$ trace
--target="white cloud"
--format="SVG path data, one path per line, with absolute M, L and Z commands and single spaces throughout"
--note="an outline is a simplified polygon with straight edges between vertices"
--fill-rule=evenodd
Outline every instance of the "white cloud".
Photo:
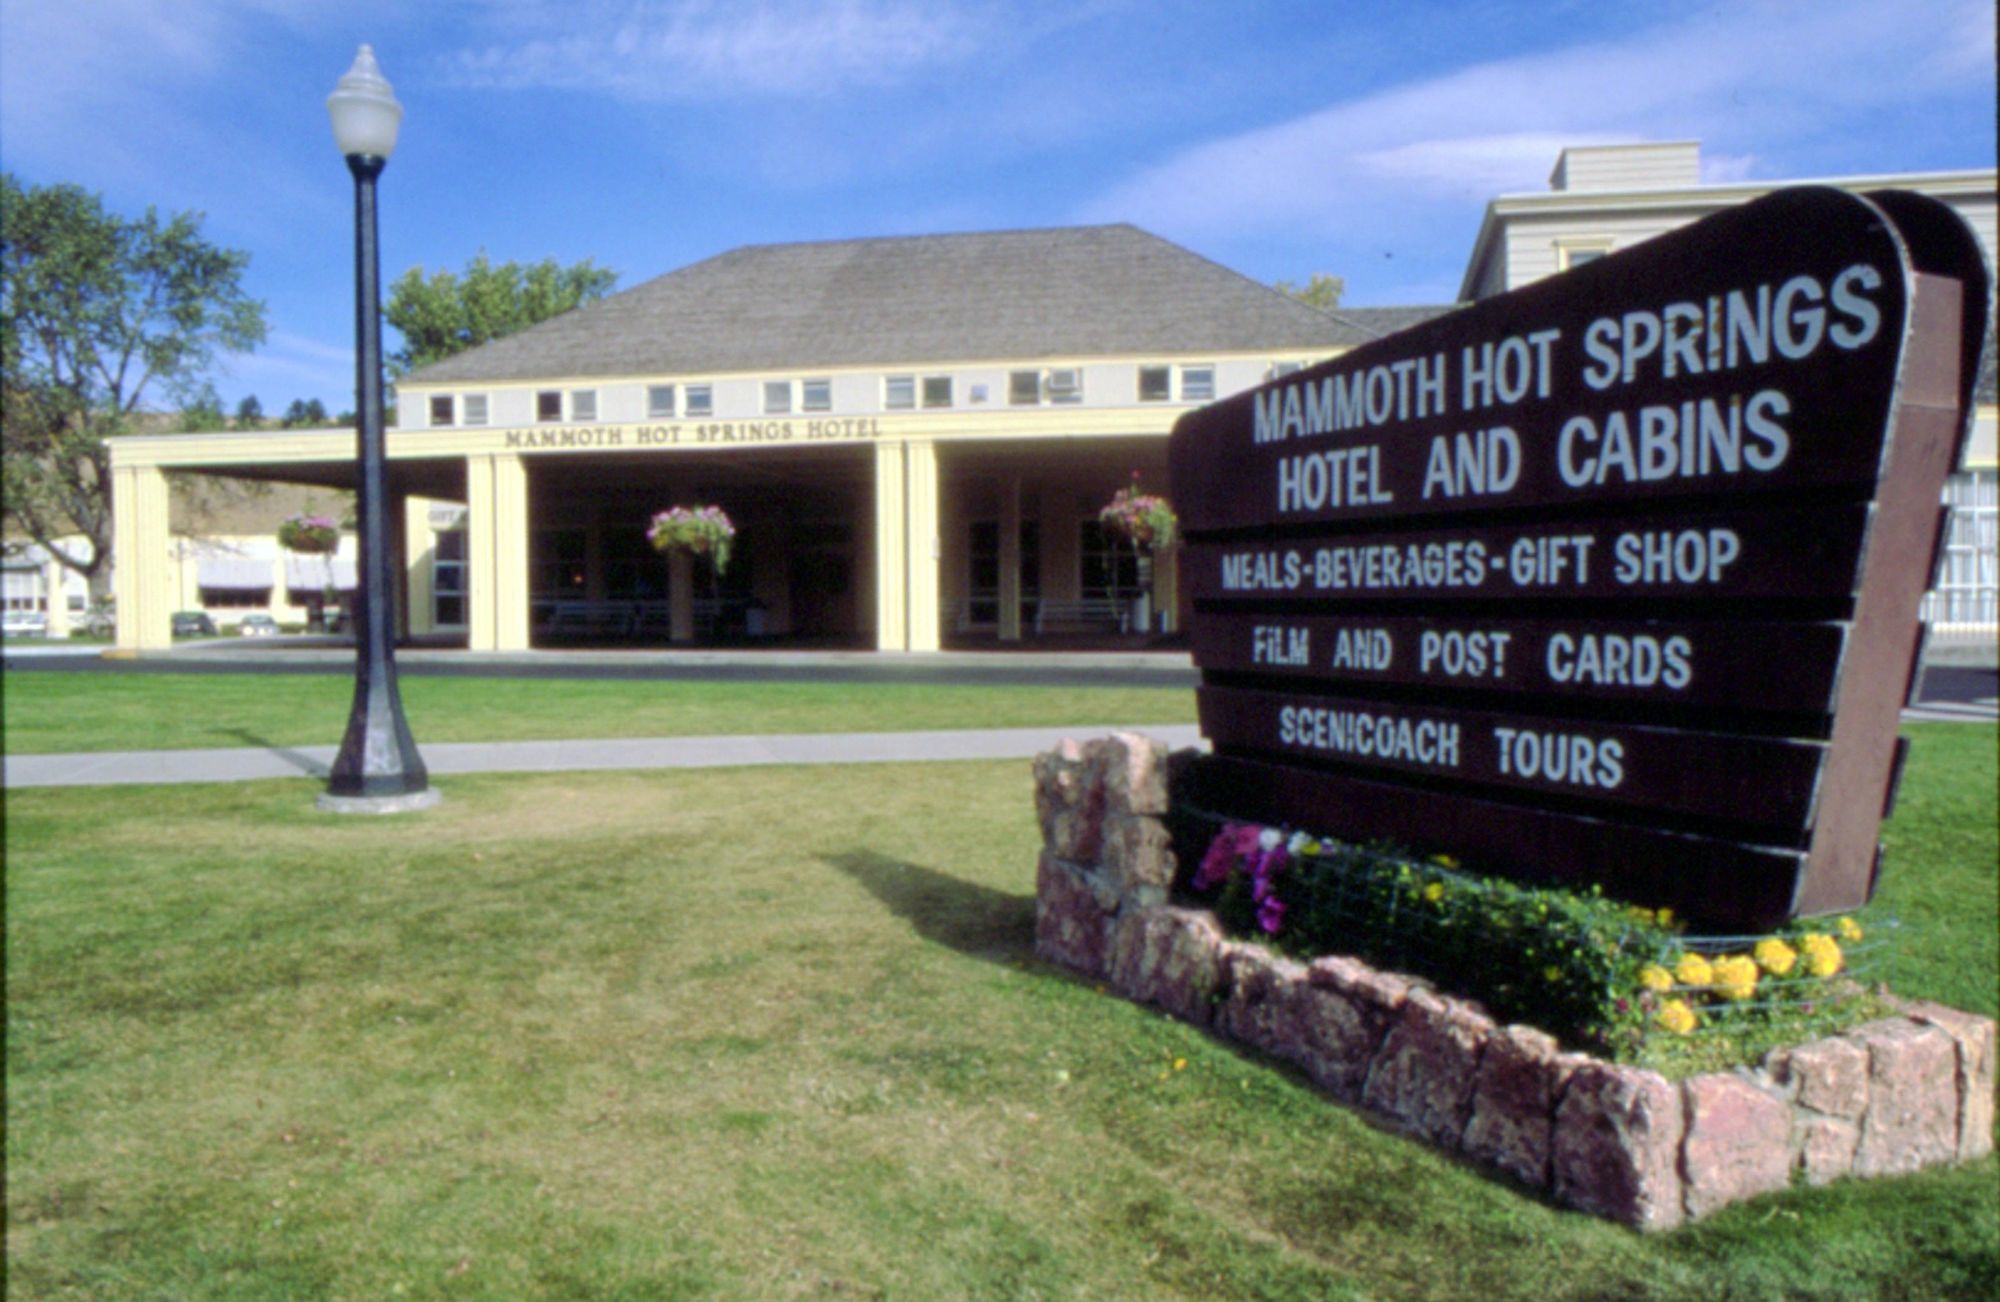
M 924 0 L 660 0 L 637 4 L 588 3 L 514 6 L 504 17 L 513 39 L 458 52 L 445 59 L 440 76 L 452 84 L 510 89 L 545 88 L 606 92 L 628 100 L 668 101 L 747 96 L 807 97 L 864 86 L 890 85 L 915 72 L 958 63 L 973 56 L 985 24 L 976 11 Z
M 1979 0 L 1917 0 L 1893 6 L 1866 0 L 1766 0 L 1687 18 L 1617 39 L 1478 64 L 1348 101 L 1274 125 L 1199 144 L 1135 173 L 1082 206 L 1085 220 L 1134 220 L 1180 237 L 1212 239 L 1245 233 L 1349 229 L 1364 239 L 1392 235 L 1441 197 L 1480 202 L 1493 194 L 1541 189 L 1562 146 L 1617 140 L 1712 138 L 1726 142 L 1788 141 L 1844 129 L 1880 109 L 1992 80 L 1992 8 Z M 1754 165 L 1748 153 L 1711 159 L 1712 179 L 1747 177 Z

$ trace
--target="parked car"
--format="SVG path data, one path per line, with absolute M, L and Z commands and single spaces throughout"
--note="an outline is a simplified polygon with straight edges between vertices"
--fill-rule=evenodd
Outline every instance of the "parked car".
M 218 632 L 215 623 L 207 613 L 202 611 L 181 611 L 173 614 L 171 632 L 174 637 L 203 636 L 214 636 Z
M 254 613 L 244 617 L 239 627 L 239 631 L 242 636 L 275 636 L 279 630 L 276 622 L 270 615 L 262 613 Z

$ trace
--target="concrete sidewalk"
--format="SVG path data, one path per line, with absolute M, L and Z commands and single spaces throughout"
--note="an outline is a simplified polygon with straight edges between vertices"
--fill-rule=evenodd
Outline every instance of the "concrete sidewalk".
M 1117 731 L 1143 732 L 1177 748 L 1200 744 L 1197 726 L 1187 724 L 1081 726 L 887 733 L 708 736 L 642 739 L 419 744 L 423 759 L 433 776 L 488 772 L 546 772 L 806 764 L 932 761 L 1029 758 L 1068 737 L 1089 738 Z M 337 751 L 332 746 L 87 753 L 9 756 L 4 761 L 4 786 L 9 790 L 33 787 L 221 782 L 293 777 L 325 778 Z

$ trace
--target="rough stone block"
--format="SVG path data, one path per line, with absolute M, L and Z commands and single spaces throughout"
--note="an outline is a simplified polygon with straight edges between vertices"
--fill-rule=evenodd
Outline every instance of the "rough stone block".
M 1167 907 L 1123 912 L 1113 926 L 1107 969 L 1114 985 L 1133 999 L 1153 1004 L 1200 1027 L 1212 1023 L 1214 998 L 1221 987 L 1225 959 L 1231 948 L 1213 917 L 1206 912 Z
M 1398 1015 L 1413 986 L 1409 980 L 1395 974 L 1376 970 L 1351 957 L 1341 956 L 1323 956 L 1309 965 L 1308 980 L 1314 986 L 1332 990 L 1385 1015 Z
M 1460 1001 L 1444 998 L 1422 989 L 1410 992 L 1366 1077 L 1361 1096 L 1364 1105 L 1398 1121 L 1403 1127 L 1447 1148 L 1458 1148 L 1471 1111 L 1473 1087 L 1481 1051 L 1493 1028 L 1490 1020 Z
M 1837 1117 L 1809 1114 L 1798 1117 L 1796 1122 L 1797 1164 L 1809 1183 L 1818 1186 L 1851 1174 L 1860 1133 L 1859 1122 Z
M 1081 797 L 1084 770 L 1082 744 L 1072 738 L 1064 738 L 1054 749 L 1037 754 L 1032 762 L 1037 814 L 1045 846 L 1053 839 L 1056 819 L 1061 814 L 1075 807 Z
M 1722 1206 L 1787 1186 L 1793 1164 L 1792 1111 L 1782 1099 L 1738 1075 L 1715 1073 L 1692 1077 L 1683 1082 L 1686 1129 L 1682 1147 L 1685 1211 L 1690 1218 L 1699 1218 Z
M 1102 825 L 1100 861 L 1107 879 L 1127 904 L 1148 907 L 1164 903 L 1176 869 L 1170 836 L 1163 822 L 1154 816 L 1108 815 Z
M 1295 1022 L 1299 1037 L 1300 1063 L 1317 1085 L 1345 1102 L 1358 1102 L 1370 1068 L 1395 1017 L 1367 1001 L 1312 981 L 1309 967 L 1307 982 L 1294 990 Z
M 1495 1031 L 1487 1040 L 1474 1084 L 1471 1112 L 1461 1144 L 1466 1155 L 1536 1188 L 1548 1187 L 1555 1106 L 1569 1068 L 1559 1063 L 1558 1041 L 1546 1033 L 1524 1026 L 1508 1026 Z
M 1956 1158 L 1959 1145 L 1958 1123 L 1957 1044 L 1943 1029 L 1904 1018 L 1892 1018 L 1853 1028 L 1845 1036 L 1866 1048 L 1869 1056 L 1869 1107 L 1863 1118 L 1853 1173 L 1864 1176 L 1906 1173 Z
M 1227 998 L 1217 1006 L 1216 1028 L 1220 1033 L 1288 1061 L 1300 1061 L 1304 1054 L 1298 1022 L 1298 991 L 1305 988 L 1305 966 L 1254 945 L 1235 946 L 1229 957 L 1226 980 Z
M 1575 1066 L 1557 1109 L 1551 1162 L 1554 1192 L 1562 1203 L 1642 1229 L 1666 1229 L 1682 1222 L 1684 1211 L 1678 1160 L 1685 1124 L 1680 1090 L 1656 1073 L 1563 1054 Z
M 1798 1106 L 1818 1114 L 1856 1121 L 1865 1114 L 1868 1102 L 1868 1055 L 1866 1049 L 1853 1041 L 1835 1037 L 1772 1052 L 1766 1059 L 1766 1071 Z
M 1044 852 L 1038 862 L 1036 896 L 1036 951 L 1043 957 L 1095 977 L 1105 973 L 1111 917 L 1101 906 L 1084 873 Z
M 1996 1028 L 1995 1020 L 1927 1001 L 1907 1005 L 1906 1012 L 1917 1023 L 1939 1027 L 1954 1039 L 1958 1052 L 1957 1088 L 1959 1097 L 1958 1159 L 1965 1162 L 1992 1152 L 1995 1114 Z
M 1101 789 L 1106 806 L 1115 813 L 1161 816 L 1169 812 L 1167 747 L 1163 743 L 1138 733 L 1119 733 L 1087 743 L 1083 751 L 1092 769 L 1091 784 Z

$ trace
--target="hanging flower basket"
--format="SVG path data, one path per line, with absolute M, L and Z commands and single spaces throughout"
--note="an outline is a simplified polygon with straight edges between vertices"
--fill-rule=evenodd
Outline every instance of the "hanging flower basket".
M 1138 474 L 1135 470 L 1131 485 L 1120 489 L 1101 511 L 1099 517 L 1102 524 L 1145 552 L 1160 551 L 1172 546 L 1177 536 L 1178 520 L 1166 498 L 1142 492 Z
M 337 550 L 340 534 L 338 524 L 330 518 L 318 515 L 304 514 L 287 518 L 280 524 L 277 534 L 279 545 L 286 550 L 297 553 L 328 555 Z
M 736 529 L 726 513 L 717 505 L 696 507 L 677 506 L 655 513 L 646 536 L 658 551 L 670 555 L 677 551 L 710 558 L 717 574 L 726 570 Z

